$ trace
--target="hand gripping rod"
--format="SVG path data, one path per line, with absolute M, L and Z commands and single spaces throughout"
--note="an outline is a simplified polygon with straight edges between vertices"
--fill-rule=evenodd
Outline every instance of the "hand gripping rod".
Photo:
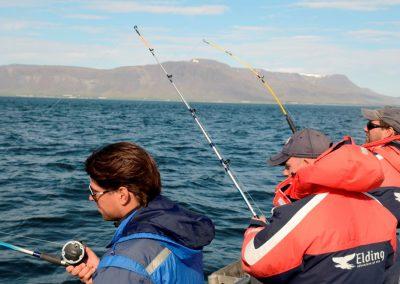
M 269 92 L 273 97 L 279 106 L 286 119 L 287 122 L 290 128 L 293 133 L 297 130 L 295 125 L 291 117 L 288 113 L 278 97 L 270 85 L 265 81 L 264 76 L 260 75 L 250 64 L 242 60 L 229 51 L 216 44 L 211 42 L 204 39 L 203 38 L 203 42 L 210 46 L 223 52 L 247 68 L 260 80 L 263 85 Z
M 229 161 L 224 159 L 220 153 L 216 146 L 212 141 L 206 130 L 200 121 L 196 114 L 196 110 L 191 107 L 175 84 L 172 79 L 173 76 L 166 71 L 164 67 L 160 62 L 154 51 L 154 50 L 142 35 L 139 31 L 137 26 L 133 26 L 136 32 L 141 40 L 151 53 L 154 58 L 163 71 L 174 88 L 189 111 L 211 147 L 218 158 L 222 166 L 232 181 L 246 203 L 246 204 L 254 217 L 257 217 L 257 215 L 251 204 L 239 184 L 229 167 Z M 249 193 L 247 193 L 250 197 L 251 197 Z

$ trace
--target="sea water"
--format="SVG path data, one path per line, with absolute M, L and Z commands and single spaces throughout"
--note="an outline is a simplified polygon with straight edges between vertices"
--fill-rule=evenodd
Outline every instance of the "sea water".
M 216 236 L 212 244 L 204 248 L 205 276 L 239 258 L 242 236 L 252 214 L 226 174 L 183 103 L 177 102 L 42 99 L 2 97 L 0 101 L 0 240 L 31 249 L 59 254 L 63 243 L 72 239 L 83 241 L 101 256 L 115 229 L 112 223 L 103 221 L 94 204 L 88 200 L 88 180 L 83 167 L 85 159 L 95 148 L 118 141 L 132 141 L 142 146 L 151 153 L 157 162 L 161 173 L 164 194 L 189 209 L 207 215 L 215 222 Z M 200 119 L 224 157 L 230 160 L 231 168 L 244 188 L 249 192 L 262 212 L 267 215 L 271 209 L 274 186 L 283 179 L 280 167 L 268 167 L 265 159 L 278 151 L 291 133 L 277 105 L 226 104 L 192 103 Z M 322 131 L 336 141 L 347 135 L 352 135 L 361 144 L 364 139 L 363 127 L 365 123 L 361 115 L 360 107 L 296 105 L 287 105 L 288 109 L 298 127 L 311 127 Z M 0 247 L 0 283 L 81 283 L 66 274 L 64 269 L 13 251 L 6 250 Z

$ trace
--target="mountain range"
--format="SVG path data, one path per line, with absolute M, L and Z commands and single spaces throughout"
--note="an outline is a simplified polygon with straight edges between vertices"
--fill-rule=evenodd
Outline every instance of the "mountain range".
M 79 67 L 59 66 L 24 65 L 10 65 L 0 66 L 0 96 L 54 97 L 120 99 L 171 100 L 180 100 L 159 66 L 155 65 L 150 65 L 123 67 L 111 69 L 99 69 Z M 188 101 L 211 102 L 228 102 L 271 103 L 275 100 L 265 89 L 257 78 L 248 69 L 231 67 L 227 65 L 216 61 L 205 59 L 194 59 L 189 61 L 167 62 L 163 63 L 164 67 L 172 75 L 175 83 L 185 96 Z M 400 98 L 396 98 L 379 94 L 368 89 L 359 87 L 344 75 L 313 75 L 293 73 L 272 72 L 263 70 L 259 70 L 283 103 L 313 104 L 374 105 L 400 105 Z

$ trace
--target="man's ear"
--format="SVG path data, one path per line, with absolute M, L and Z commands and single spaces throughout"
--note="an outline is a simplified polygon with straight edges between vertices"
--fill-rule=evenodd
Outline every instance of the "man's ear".
M 120 204 L 123 206 L 127 206 L 131 207 L 136 208 L 140 206 L 139 200 L 137 198 L 134 193 L 130 192 L 127 187 L 123 186 L 121 186 L 118 190 Z
M 395 131 L 392 127 L 388 127 L 390 128 L 385 129 L 387 134 L 387 137 L 390 137 L 395 135 Z
M 129 190 L 124 186 L 122 186 L 118 188 L 119 200 L 121 204 L 121 205 L 125 205 L 129 203 L 130 202 L 132 197 L 131 196 Z

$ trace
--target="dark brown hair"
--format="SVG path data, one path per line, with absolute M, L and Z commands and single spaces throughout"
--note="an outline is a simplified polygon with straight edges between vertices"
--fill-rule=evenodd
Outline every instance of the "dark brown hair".
M 145 206 L 155 197 L 161 193 L 161 181 L 159 172 L 155 161 L 144 149 L 134 143 L 126 142 L 120 142 L 108 145 L 93 152 L 87 159 L 85 163 L 85 169 L 89 176 L 101 187 L 107 190 L 116 190 L 123 185 L 136 196 L 141 206 Z
M 394 135 L 398 135 L 399 133 L 390 125 L 382 120 L 379 120 L 381 128 L 387 129 L 392 128 L 394 132 Z
M 382 120 L 379 120 L 380 126 L 382 128 L 386 128 L 387 129 L 391 127 L 391 126 Z

